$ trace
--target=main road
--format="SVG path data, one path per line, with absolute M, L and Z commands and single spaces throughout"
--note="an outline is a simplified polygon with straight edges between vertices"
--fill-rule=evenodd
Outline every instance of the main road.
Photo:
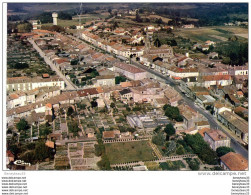
M 196 111 L 197 111 L 205 117 L 207 118 L 211 128 L 214 129 L 218 129 L 224 132 L 227 136 L 231 138 L 231 146 L 236 152 L 242 154 L 247 160 L 248 158 L 248 152 L 233 136 L 218 124 L 217 119 L 215 119 L 212 115 L 194 104 L 194 101 L 184 95 L 177 85 L 171 78 L 164 76 L 161 74 L 143 65 L 136 62 L 137 61 L 132 60 L 131 63 L 136 66 L 164 80 L 165 80 L 165 82 L 174 88 L 183 98 L 187 105 L 188 105 L 193 109 Z
M 224 132 L 231 140 L 231 146 L 237 153 L 242 154 L 247 160 L 248 158 L 248 151 L 227 131 L 219 125 L 217 121 L 212 115 L 208 113 L 204 110 L 199 107 L 196 106 L 192 100 L 184 95 L 178 87 L 178 86 L 171 78 L 164 76 L 161 74 L 133 60 L 131 60 L 131 64 L 140 68 L 160 78 L 166 82 L 166 84 L 168 84 L 174 88 L 183 98 L 186 103 L 193 109 L 196 111 L 197 111 L 205 117 L 206 117 L 212 129 L 218 129 Z M 68 36 L 74 39 L 80 41 L 84 41 L 79 39 L 78 38 L 73 36 L 72 36 Z M 95 48 L 98 49 L 100 48 Z

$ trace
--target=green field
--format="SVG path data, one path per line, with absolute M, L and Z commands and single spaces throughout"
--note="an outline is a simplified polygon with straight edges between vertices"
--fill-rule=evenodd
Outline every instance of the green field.
M 175 35 L 178 35 L 185 38 L 189 38 L 192 42 L 193 41 L 201 43 L 204 42 L 208 40 L 214 41 L 216 42 L 227 41 L 229 37 L 231 37 L 235 35 L 239 38 L 242 39 L 244 39 L 245 35 L 248 35 L 248 29 L 243 28 L 239 27 L 232 27 L 218 26 L 216 27 L 207 27 L 188 29 L 180 29 L 174 32 Z
M 137 161 L 144 161 L 157 159 L 154 157 L 154 153 L 152 149 L 147 142 L 148 141 L 135 141 L 133 142 L 127 142 L 113 143 L 109 143 L 105 144 L 105 150 L 107 155 L 109 159 L 111 164 L 123 163 Z

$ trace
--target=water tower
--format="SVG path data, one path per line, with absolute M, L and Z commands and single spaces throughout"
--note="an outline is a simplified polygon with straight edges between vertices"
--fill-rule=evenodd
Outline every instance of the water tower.
M 53 21 L 53 25 L 57 25 L 57 20 L 58 14 L 55 12 L 52 13 Z

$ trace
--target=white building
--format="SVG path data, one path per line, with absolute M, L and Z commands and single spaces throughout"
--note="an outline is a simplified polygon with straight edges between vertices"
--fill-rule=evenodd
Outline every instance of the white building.
M 215 152 L 218 147 L 226 146 L 224 147 L 230 147 L 230 143 L 231 141 L 229 137 L 227 137 L 227 135 L 221 131 L 219 130 L 209 130 L 211 131 L 206 131 L 204 135 L 204 139 L 210 146 Z
M 43 78 L 39 77 L 35 78 L 21 77 L 16 77 L 8 78 L 7 81 L 7 91 L 17 91 L 24 90 L 22 91 L 31 90 L 37 88 L 46 87 L 50 87 L 59 86 L 61 90 L 65 88 L 65 84 L 63 80 L 60 78 L 56 76 L 49 78 Z

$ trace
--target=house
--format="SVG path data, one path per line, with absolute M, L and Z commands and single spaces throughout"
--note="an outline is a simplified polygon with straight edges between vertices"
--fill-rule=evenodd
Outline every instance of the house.
M 159 47 L 155 47 L 153 46 L 149 48 L 150 49 L 145 52 L 148 56 L 157 56 L 161 58 L 170 58 L 174 56 L 172 47 L 168 45 L 162 45 Z
M 248 122 L 242 118 L 232 112 L 227 111 L 223 111 L 225 112 L 222 112 L 217 115 L 217 119 L 230 130 L 238 137 L 243 140 L 243 142 L 247 143 L 248 145 Z
M 201 45 L 202 52 L 203 51 L 208 51 L 209 49 L 209 45 Z
M 232 67 L 229 67 L 228 70 L 229 71 L 229 75 L 234 76 L 240 75 L 243 76 L 248 75 L 248 66 L 236 66 Z
M 234 111 L 236 114 L 245 118 L 248 118 L 248 109 L 247 109 L 243 107 L 239 106 L 240 107 L 236 107 L 234 110 Z
M 242 89 L 248 82 L 248 75 L 235 75 L 233 78 L 233 85 L 234 83 L 237 89 Z
M 202 85 L 207 88 L 213 85 L 219 86 L 217 85 L 224 86 L 231 85 L 232 83 L 232 79 L 230 75 L 211 75 L 209 76 L 202 76 Z
M 112 131 L 103 131 L 103 139 L 105 140 L 109 140 L 117 138 L 119 138 L 120 132 L 119 130 L 114 130 Z
M 167 98 L 165 97 L 163 98 L 158 98 L 154 99 L 153 105 L 157 108 L 162 108 L 165 104 L 169 104 L 169 102 Z
M 214 104 L 214 109 L 213 107 L 214 112 L 214 116 L 218 117 L 217 116 L 218 114 L 222 112 L 227 111 L 231 112 L 232 111 L 230 106 L 229 105 L 217 102 Z
M 183 25 L 182 28 L 188 28 L 186 29 L 194 28 L 194 24 L 185 24 L 187 25 Z
M 47 147 L 52 148 L 54 149 L 55 147 L 55 143 L 52 141 L 47 140 L 45 144 Z
M 199 113 L 192 109 L 192 108 L 185 104 L 180 104 L 178 107 L 183 118 L 183 121 L 184 125 L 183 125 L 186 130 L 190 129 L 191 130 L 197 130 L 196 122 L 202 121 L 206 121 L 205 117 Z
M 225 100 L 226 99 L 232 104 L 235 106 L 240 106 L 241 103 L 240 102 L 234 95 L 230 94 L 226 94 L 225 96 Z
M 208 95 L 198 95 L 196 99 L 196 100 L 201 106 L 205 106 L 211 104 L 212 104 L 216 101 L 212 96 Z
M 220 158 L 221 162 L 221 165 L 224 170 L 233 171 L 247 171 L 248 169 L 248 160 L 247 160 L 240 154 L 232 152 L 229 152 Z
M 237 91 L 237 94 L 236 94 L 238 98 L 242 98 L 244 95 L 242 91 Z
M 89 138 L 94 138 L 94 136 L 95 132 L 93 128 L 89 128 L 85 129 L 86 136 Z
M 199 131 L 201 129 L 206 128 L 210 128 L 210 125 L 208 121 L 197 121 L 199 122 L 195 122 L 196 129 Z
M 204 132 L 204 139 L 210 146 L 215 152 L 217 148 L 223 146 L 230 147 L 230 143 L 231 141 L 230 139 L 226 134 L 219 130 L 211 130 Z
M 63 80 L 57 76 L 53 76 L 49 78 L 35 77 L 36 78 L 21 77 L 17 77 L 7 78 L 7 91 L 18 91 L 22 90 L 23 91 L 30 90 L 41 87 L 48 87 L 59 86 L 61 90 L 65 88 L 65 84 Z
M 118 63 L 115 63 L 114 66 L 114 71 L 117 72 L 121 73 L 122 74 L 132 80 L 144 80 L 142 79 L 147 78 L 147 72 L 141 69 L 131 65 L 125 63 L 121 63 L 122 62 Z
M 176 79 L 180 79 L 188 77 L 197 77 L 199 76 L 199 72 L 197 68 L 191 68 L 193 67 L 185 68 L 179 68 L 175 66 L 170 66 L 169 68 L 168 66 L 168 71 L 167 71 L 171 78 Z
M 217 52 L 212 52 L 208 54 L 208 58 L 210 59 L 214 59 L 219 57 Z
M 170 105 L 173 106 L 178 106 L 178 103 L 182 98 L 178 92 L 171 87 L 169 86 L 168 85 L 164 92 L 164 96 L 168 99 Z
M 120 98 L 123 99 L 130 100 L 131 97 L 132 99 L 133 95 L 130 89 L 128 88 L 126 88 L 124 89 L 120 91 L 119 90 Z
M 184 89 L 187 94 L 194 99 L 196 99 L 197 96 L 202 95 L 209 95 L 209 90 L 207 88 L 199 86 L 188 86 Z
M 212 46 L 210 45 L 215 45 L 216 43 L 212 41 L 208 40 L 205 42 L 205 45 Z
M 98 76 L 95 78 L 94 85 L 95 87 L 102 86 L 115 86 L 115 76 L 113 75 L 105 75 L 103 76 Z

